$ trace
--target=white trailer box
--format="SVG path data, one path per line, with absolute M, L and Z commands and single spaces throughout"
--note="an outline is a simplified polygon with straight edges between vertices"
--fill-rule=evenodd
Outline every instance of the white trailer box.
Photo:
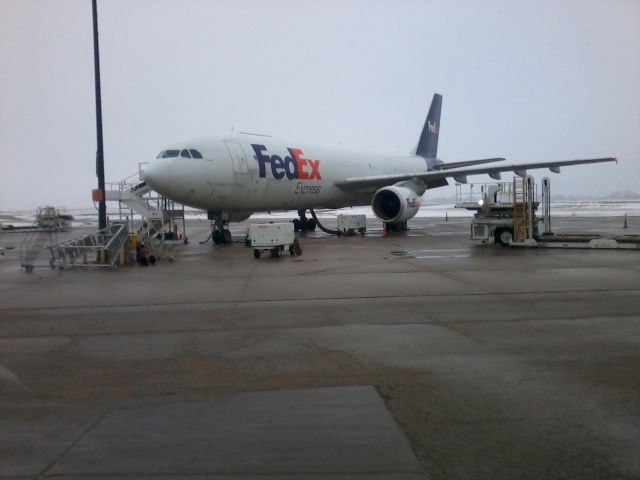
M 362 214 L 355 215 L 345 214 L 341 214 L 337 216 L 337 230 L 342 234 L 353 234 L 358 232 L 364 235 L 366 231 L 366 215 Z
M 294 226 L 292 223 L 271 223 L 267 224 L 252 224 L 249 228 L 249 237 L 251 241 L 251 245 L 254 249 L 254 256 L 259 259 L 261 251 L 271 251 L 272 255 L 278 257 L 281 255 L 285 248 L 289 249 L 290 253 L 294 253 L 293 245 L 295 241 Z

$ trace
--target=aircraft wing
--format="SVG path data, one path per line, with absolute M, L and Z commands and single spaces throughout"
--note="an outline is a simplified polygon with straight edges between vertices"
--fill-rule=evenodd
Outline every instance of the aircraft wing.
M 345 190 L 356 190 L 382 187 L 392 185 L 403 180 L 417 179 L 422 181 L 427 185 L 441 186 L 446 185 L 446 178 L 453 178 L 466 183 L 466 176 L 483 174 L 487 174 L 498 180 L 500 172 L 514 172 L 519 175 L 525 175 L 527 170 L 534 169 L 547 168 L 558 174 L 561 166 L 566 166 L 606 162 L 617 162 L 616 157 L 603 157 L 605 158 L 581 159 L 557 161 L 480 167 L 472 168 L 454 168 L 443 170 L 435 170 L 419 172 L 385 175 L 347 178 L 335 184 Z
M 434 169 L 439 170 L 447 170 L 455 168 L 465 167 L 474 165 L 505 161 L 505 158 L 498 157 L 500 158 L 491 158 L 476 160 L 472 160 L 457 162 L 451 162 L 434 165 Z

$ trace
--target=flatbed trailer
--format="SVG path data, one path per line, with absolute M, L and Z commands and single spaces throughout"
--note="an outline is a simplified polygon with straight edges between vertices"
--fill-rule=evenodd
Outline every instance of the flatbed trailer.
M 509 246 L 516 247 L 562 248 L 606 249 L 635 249 L 640 250 L 640 235 L 606 236 L 578 234 L 547 234 L 528 240 L 521 242 L 514 242 Z

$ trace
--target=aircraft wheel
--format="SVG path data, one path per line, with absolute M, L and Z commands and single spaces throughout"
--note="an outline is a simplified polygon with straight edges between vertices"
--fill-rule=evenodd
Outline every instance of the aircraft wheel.
M 306 222 L 306 226 L 305 230 L 308 231 L 312 232 L 315 231 L 317 225 L 315 220 L 314 219 L 310 219 Z
M 254 256 L 256 259 L 260 258 L 261 253 L 260 250 L 256 249 L 254 249 L 254 253 L 253 251 Z
M 231 234 L 229 230 L 226 229 L 222 231 L 221 240 L 222 238 L 222 243 L 227 244 L 231 244 L 232 242 L 232 238 Z
M 214 231 L 212 235 L 212 239 L 213 243 L 217 245 L 218 244 L 222 241 L 220 233 L 218 230 Z
M 294 246 L 292 245 L 290 245 L 288 249 L 291 256 L 294 256 L 295 254 Z

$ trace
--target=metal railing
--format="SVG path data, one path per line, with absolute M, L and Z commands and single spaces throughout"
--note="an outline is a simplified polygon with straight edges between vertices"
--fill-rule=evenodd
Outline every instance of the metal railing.
M 142 174 L 144 170 L 143 166 L 148 164 L 150 162 L 138 162 L 138 171 L 130 175 L 119 182 L 105 182 L 105 189 L 108 191 L 134 191 L 136 186 L 140 185 L 141 182 L 143 182 L 142 178 Z
M 482 183 L 466 184 L 456 184 L 456 205 L 462 206 L 475 205 L 482 205 L 486 203 L 498 205 L 503 204 L 512 204 L 514 196 L 514 181 L 509 182 Z M 533 196 L 533 201 L 537 202 L 538 197 L 537 190 L 534 185 Z M 487 198 L 488 195 L 492 195 L 492 198 Z
M 122 259 L 126 259 L 128 255 L 128 229 L 126 223 L 117 223 L 95 233 L 80 237 L 49 247 L 51 254 L 50 266 L 59 268 L 72 267 L 99 267 L 114 268 Z
M 27 272 L 32 272 L 37 267 L 47 266 L 45 265 L 37 265 L 36 262 L 41 253 L 46 249 L 45 244 L 48 243 L 53 246 L 57 238 L 54 230 L 33 230 L 35 231 L 28 232 L 20 246 L 20 255 L 21 267 Z

